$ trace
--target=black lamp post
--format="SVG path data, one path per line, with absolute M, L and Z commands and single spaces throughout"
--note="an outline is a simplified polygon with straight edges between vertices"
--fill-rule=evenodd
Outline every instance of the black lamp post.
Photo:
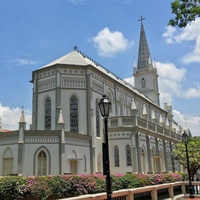
M 190 196 L 188 197 L 192 198 L 195 198 L 193 192 L 192 184 L 191 180 L 190 167 L 189 161 L 188 150 L 187 145 L 188 141 L 188 137 L 189 137 L 187 133 L 184 131 L 184 133 L 182 135 L 182 139 L 185 145 L 186 154 L 187 166 L 188 175 L 189 183 L 189 190 Z
M 105 143 L 103 143 L 103 171 L 105 176 L 106 174 L 106 187 L 107 199 L 110 200 L 112 199 L 112 183 L 110 173 L 110 166 L 109 155 L 108 138 L 108 120 L 110 108 L 111 104 L 106 96 L 107 95 L 103 95 L 99 102 L 99 107 L 101 114 L 104 119 L 105 131 Z

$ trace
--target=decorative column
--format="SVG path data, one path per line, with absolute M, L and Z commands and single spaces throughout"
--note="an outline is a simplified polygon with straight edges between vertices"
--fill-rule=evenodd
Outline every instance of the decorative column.
M 59 174 L 61 174 L 65 172 L 65 159 L 66 161 L 65 156 L 65 124 L 63 116 L 62 109 L 60 108 L 59 116 L 58 121 L 57 129 L 60 130 L 61 130 L 61 135 L 60 139 L 61 137 L 60 144 L 60 152 L 59 167 Z
M 164 168 L 166 172 L 167 170 L 167 159 L 166 155 L 167 157 L 166 152 L 167 154 L 166 149 L 166 142 L 163 138 L 163 146 L 164 156 L 163 160 L 164 158 Z
M 140 134 L 142 133 L 138 132 L 136 135 L 136 146 L 137 152 L 138 158 L 137 156 L 138 160 L 137 158 L 138 168 L 138 173 L 141 173 L 142 172 L 141 157 L 141 151 L 140 138 Z
M 24 160 L 24 132 L 26 129 L 26 124 L 25 119 L 24 112 L 22 109 L 21 114 L 19 125 L 19 131 L 18 146 L 18 159 L 17 164 L 18 164 L 17 168 L 17 172 L 18 174 L 22 174 L 23 170 Z
M 150 146 L 150 142 L 151 136 L 146 135 L 146 138 L 147 150 L 148 162 L 149 172 L 152 172 L 153 171 L 152 166 L 152 157 L 151 159 L 152 156 Z
M 131 149 L 132 155 L 132 172 L 137 173 L 138 171 L 138 167 L 137 162 L 134 162 L 138 160 L 137 151 L 136 143 L 136 139 L 137 131 L 136 133 L 132 133 L 131 138 L 132 145 Z

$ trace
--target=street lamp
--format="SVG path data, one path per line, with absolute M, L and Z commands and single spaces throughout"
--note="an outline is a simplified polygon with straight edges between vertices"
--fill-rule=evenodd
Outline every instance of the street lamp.
M 182 139 L 185 145 L 186 154 L 187 166 L 188 175 L 189 183 L 189 190 L 190 196 L 188 197 L 192 198 L 195 198 L 193 192 L 192 184 L 191 179 L 189 161 L 188 150 L 187 145 L 189 136 L 188 135 L 184 130 L 184 133 L 182 135 Z
M 110 166 L 109 155 L 108 138 L 108 120 L 110 108 L 111 104 L 106 96 L 107 95 L 103 95 L 98 104 L 101 114 L 104 119 L 105 133 L 105 143 L 104 141 L 102 145 L 103 149 L 103 174 L 106 175 L 106 186 L 107 200 L 111 200 L 112 198 L 112 183 L 110 173 Z

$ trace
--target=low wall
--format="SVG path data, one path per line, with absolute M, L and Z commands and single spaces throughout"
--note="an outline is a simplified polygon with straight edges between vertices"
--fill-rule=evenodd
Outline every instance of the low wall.
M 182 197 L 186 195 L 186 185 L 188 185 L 188 182 L 184 181 L 180 182 L 171 183 L 156 185 L 143 187 L 130 189 L 126 189 L 113 192 L 112 197 L 113 200 L 162 200 L 175 200 L 182 199 Z M 67 200 L 103 200 L 107 199 L 106 193 L 100 193 L 96 194 L 88 195 L 83 195 L 76 197 L 68 198 L 64 198 Z M 200 182 L 192 182 L 192 185 L 200 185 Z

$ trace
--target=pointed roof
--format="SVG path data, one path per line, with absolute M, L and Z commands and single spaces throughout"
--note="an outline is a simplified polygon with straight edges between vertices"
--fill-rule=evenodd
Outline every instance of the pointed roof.
M 139 47 L 138 60 L 138 69 L 147 68 L 151 68 L 153 67 L 152 64 L 150 53 L 148 45 L 145 34 L 143 23 L 141 22 L 140 39 Z
M 41 68 L 45 68 L 53 65 L 59 64 L 68 65 L 75 65 L 82 66 L 93 65 L 94 67 L 94 62 L 93 62 L 89 59 L 78 52 L 78 51 L 75 50 L 66 55 L 46 65 Z
M 21 123 L 25 123 L 26 122 L 25 119 L 24 110 L 21 111 L 20 121 Z
M 58 122 L 58 124 L 65 124 L 63 116 L 62 109 L 60 109 L 59 117 Z
M 150 101 L 156 105 L 154 102 L 145 95 L 138 90 L 132 85 L 127 82 L 103 66 L 99 63 L 90 58 L 85 54 L 80 51 L 77 48 L 73 50 L 73 51 L 66 55 L 46 65 L 42 67 L 37 70 L 36 71 L 53 66 L 57 64 L 75 66 L 87 66 L 91 65 L 92 66 L 98 70 L 102 72 L 114 80 L 118 82 L 126 87 L 130 89 L 140 96 L 141 96 L 147 100 Z M 30 81 L 33 83 L 33 80 Z
M 135 105 L 135 101 L 136 100 L 132 99 L 131 106 L 131 110 L 137 110 L 136 103 Z

